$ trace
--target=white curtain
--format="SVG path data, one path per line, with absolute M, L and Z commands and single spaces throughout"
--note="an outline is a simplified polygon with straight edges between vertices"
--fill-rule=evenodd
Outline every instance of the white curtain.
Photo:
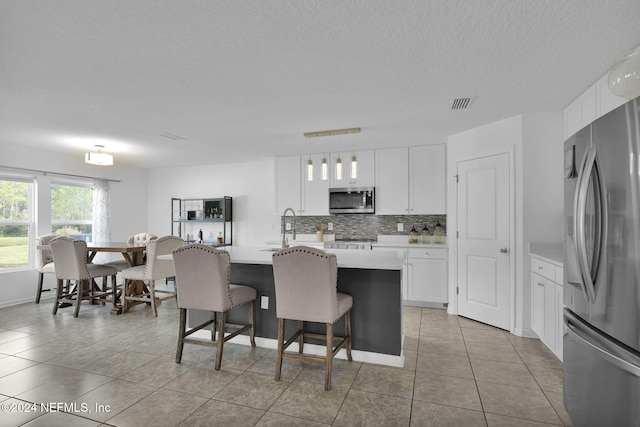
M 109 182 L 105 179 L 95 179 L 93 185 L 93 217 L 92 242 L 106 242 L 111 240 L 110 214 L 109 209 L 110 204 L 109 199 Z M 108 254 L 99 252 L 94 259 L 94 263 L 101 263 L 108 262 L 109 258 Z

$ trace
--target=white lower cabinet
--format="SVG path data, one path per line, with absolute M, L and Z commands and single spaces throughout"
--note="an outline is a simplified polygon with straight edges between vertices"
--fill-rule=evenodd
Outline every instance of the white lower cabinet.
M 563 324 L 562 316 L 563 304 L 563 289 L 561 284 L 556 282 L 556 277 L 562 277 L 562 268 L 539 258 L 531 257 L 531 298 L 532 302 L 531 313 L 531 325 L 532 329 L 546 346 L 562 361 L 562 346 Z
M 447 253 L 446 249 L 432 248 L 408 248 L 407 253 L 407 287 L 406 302 L 410 304 L 415 303 L 418 305 L 430 305 L 441 306 L 448 302 L 447 273 Z

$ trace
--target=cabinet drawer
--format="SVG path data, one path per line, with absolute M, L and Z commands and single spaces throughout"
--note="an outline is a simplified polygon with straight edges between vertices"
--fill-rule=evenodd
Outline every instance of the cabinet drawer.
M 408 258 L 413 258 L 436 259 L 447 259 L 447 249 L 431 248 L 409 248 L 407 254 Z
M 531 268 L 532 272 L 536 273 L 555 282 L 556 278 L 556 266 L 550 263 L 546 262 L 532 256 L 531 261 Z

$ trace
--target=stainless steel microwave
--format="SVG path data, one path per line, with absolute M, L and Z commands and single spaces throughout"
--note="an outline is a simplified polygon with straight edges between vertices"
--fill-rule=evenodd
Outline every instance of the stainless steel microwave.
M 329 212 L 333 214 L 344 213 L 375 213 L 375 187 L 360 187 L 358 188 L 329 188 Z

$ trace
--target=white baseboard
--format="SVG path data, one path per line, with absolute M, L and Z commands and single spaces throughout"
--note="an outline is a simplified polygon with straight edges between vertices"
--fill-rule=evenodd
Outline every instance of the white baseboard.
M 352 359 L 356 361 L 398 367 L 404 367 L 404 356 L 403 352 L 398 356 L 384 354 L 357 350 L 352 350 Z M 255 339 L 257 347 L 272 349 L 277 349 L 277 339 L 257 337 Z M 325 347 L 318 345 L 305 343 L 304 348 L 305 354 L 311 354 L 320 356 L 324 356 L 326 353 Z M 238 335 L 228 342 L 244 345 L 250 345 L 250 341 L 248 335 Z M 200 330 L 193 333 L 191 337 L 209 340 L 211 339 L 211 331 Z M 346 349 L 341 349 L 336 356 L 336 358 L 347 360 Z M 299 346 L 294 341 L 287 351 L 292 351 L 297 352 Z
M 514 335 L 526 338 L 538 338 L 538 335 L 530 329 L 515 328 L 513 332 Z

